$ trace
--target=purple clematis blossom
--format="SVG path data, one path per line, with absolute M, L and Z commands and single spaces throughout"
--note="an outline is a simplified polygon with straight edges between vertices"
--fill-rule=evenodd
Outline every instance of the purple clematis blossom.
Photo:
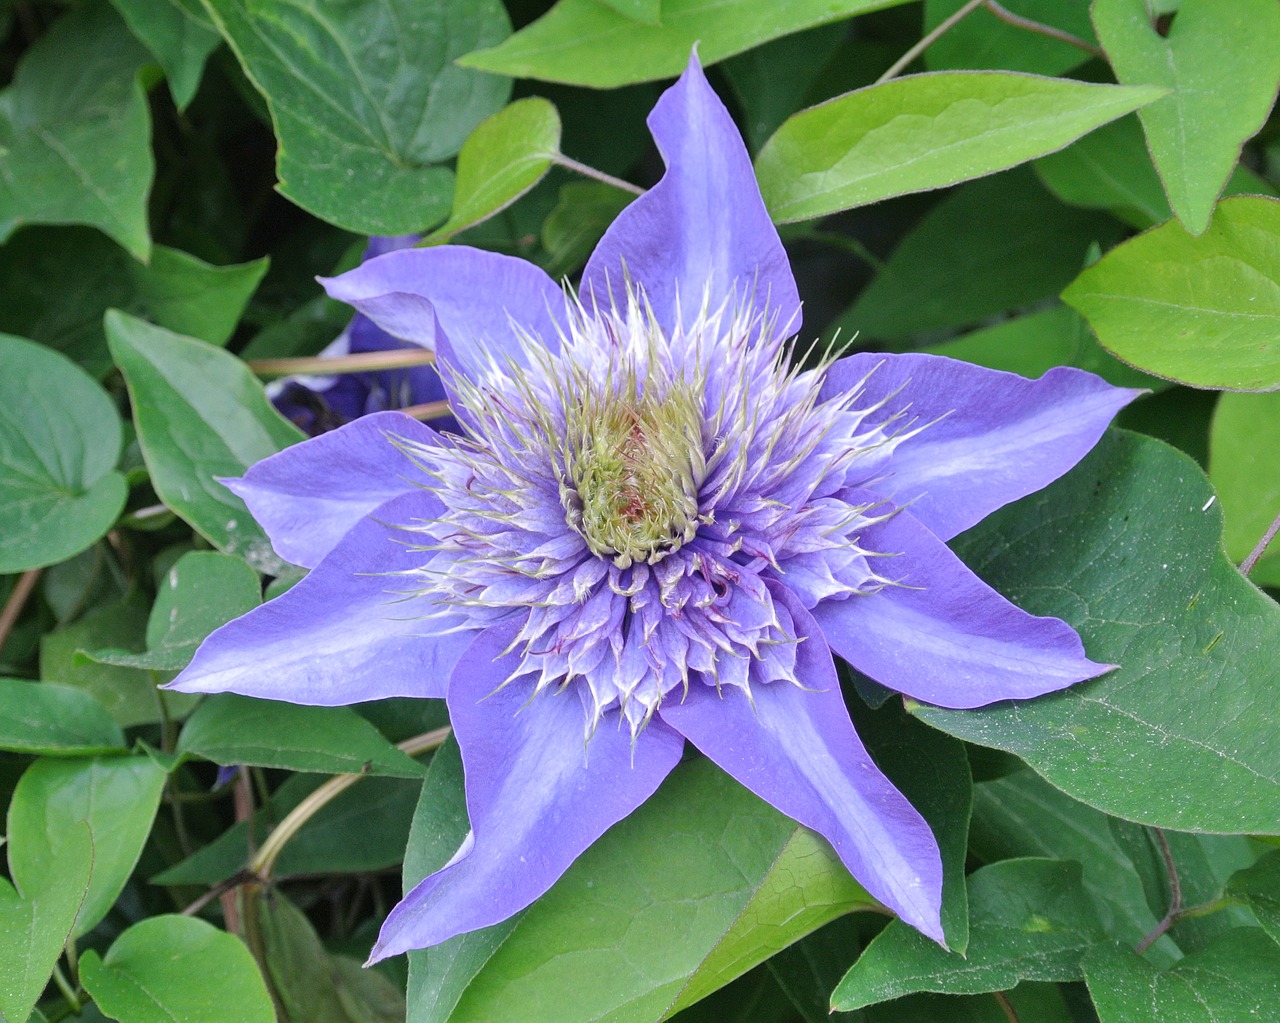
M 1077 369 L 1057 368 L 1036 381 L 927 355 L 857 354 L 812 368 L 790 365 L 788 342 L 801 323 L 796 287 L 737 130 L 694 59 L 648 118 L 668 170 L 660 182 L 618 216 L 588 263 L 576 298 L 528 262 L 459 246 L 391 252 L 325 284 L 394 338 L 433 347 L 463 435 L 443 435 L 398 413 L 377 413 L 268 458 L 228 485 L 246 501 L 284 558 L 313 570 L 294 589 L 212 634 L 173 687 L 331 706 L 394 696 L 445 697 L 462 755 L 471 832 L 451 861 L 412 890 L 387 918 L 373 960 L 505 920 L 544 893 L 591 843 L 650 796 L 681 758 L 686 740 L 773 806 L 824 836 L 868 892 L 939 943 L 942 863 L 929 826 L 867 756 L 844 707 L 832 653 L 888 687 L 929 703 L 961 709 L 1052 692 L 1102 673 L 1068 624 L 1024 613 L 977 578 L 944 543 L 997 508 L 1044 486 L 1075 465 L 1134 394 Z

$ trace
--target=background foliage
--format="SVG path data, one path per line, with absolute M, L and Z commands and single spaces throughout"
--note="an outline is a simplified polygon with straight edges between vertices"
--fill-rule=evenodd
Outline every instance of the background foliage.
M 1280 10 L 1278 0 L 556 0 L 0 0 L 0 804 L 7 807 L 0 899 L 0 1020 L 382 1023 L 636 1021 L 1002 1020 L 1091 1021 L 1280 1019 L 1280 548 L 1255 550 L 1280 510 Z M 213 628 L 297 580 L 237 499 L 215 482 L 302 438 L 263 395 L 262 379 L 331 342 L 350 317 L 312 279 L 353 265 L 370 234 L 415 234 L 519 255 L 571 280 L 614 215 L 662 172 L 643 117 L 694 46 L 742 128 L 805 298 L 805 332 L 841 349 L 926 350 L 1030 375 L 1068 364 L 1150 391 L 1074 472 L 959 537 L 955 549 L 982 576 L 1028 611 L 1064 617 L 1115 673 L 1036 701 L 951 712 L 890 698 L 866 679 L 847 678 L 850 709 L 876 760 L 933 825 L 945 858 L 947 952 L 879 912 L 821 841 L 697 758 L 580 859 L 546 897 L 510 921 L 366 971 L 359 966 L 399 889 L 446 862 L 466 829 L 458 753 L 432 700 L 325 709 L 159 692 Z

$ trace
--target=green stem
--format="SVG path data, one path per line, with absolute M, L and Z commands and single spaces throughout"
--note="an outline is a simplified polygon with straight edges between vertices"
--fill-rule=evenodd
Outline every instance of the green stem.
M 76 991 L 68 981 L 59 965 L 55 963 L 53 970 L 52 978 L 73 1013 L 79 1014 L 83 1004 Z
M 342 356 L 263 359 L 249 360 L 246 365 L 258 376 L 272 377 L 313 374 L 334 375 L 380 371 L 415 367 L 435 364 L 435 354 L 425 349 L 414 348 L 350 354 Z
M 938 39 L 972 12 L 984 4 L 987 0 L 971 0 L 940 23 L 913 46 L 876 80 L 875 84 L 881 84 L 890 80 L 897 76 Z
M 643 195 L 645 190 L 631 183 L 579 162 L 562 154 L 556 153 L 553 158 L 555 163 L 567 169 L 636 195 Z

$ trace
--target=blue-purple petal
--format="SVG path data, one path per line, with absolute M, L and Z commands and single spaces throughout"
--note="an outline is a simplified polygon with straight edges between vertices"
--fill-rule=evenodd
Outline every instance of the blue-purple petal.
M 806 690 L 784 681 L 752 686 L 750 697 L 734 686 L 715 687 L 695 682 L 682 703 L 673 694 L 658 713 L 731 776 L 784 813 L 827 838 L 854 877 L 877 899 L 934 940 L 944 942 L 940 918 L 942 870 L 938 846 L 925 820 L 877 768 L 857 736 L 844 705 L 830 652 L 819 628 L 797 599 L 779 594 L 803 638 L 797 650 L 797 675 Z
M 371 260 L 339 277 L 321 280 L 331 297 L 347 302 L 392 336 L 436 350 L 437 325 L 449 335 L 461 369 L 473 377 L 490 359 L 524 361 L 519 335 L 521 331 L 541 341 L 549 350 L 558 350 L 560 333 L 569 327 L 564 291 L 537 266 L 517 258 L 464 246 L 446 246 L 437 248 L 400 250 Z
M 463 656 L 449 684 L 450 717 L 462 753 L 471 833 L 451 862 L 418 884 L 389 915 L 371 957 L 371 962 L 413 948 L 429 947 L 456 935 L 503 921 L 542 895 L 589 845 L 648 798 L 680 760 L 684 740 L 661 722 L 652 722 L 632 746 L 630 730 L 617 727 L 616 714 L 603 722 L 588 741 L 584 741 L 584 705 L 574 690 L 546 691 L 530 699 L 528 685 L 520 682 L 498 689 L 520 662 L 517 656 L 506 654 L 516 630 L 498 626 L 483 633 Z
M 1114 666 L 1089 661 L 1077 632 L 1058 618 L 1033 616 L 1011 603 L 975 575 L 942 541 L 905 511 L 863 532 L 860 543 L 871 550 L 902 555 L 885 561 L 879 570 L 897 582 L 874 594 L 825 601 L 812 611 L 832 649 L 857 669 L 886 686 L 927 703 L 950 708 L 975 708 L 1002 700 L 1032 698 L 1103 674 Z
M 666 174 L 652 189 L 629 205 L 610 226 L 586 266 L 581 287 L 583 301 L 607 307 L 611 296 L 621 305 L 625 280 L 641 285 L 661 326 L 669 330 L 676 324 L 678 303 L 681 321 L 687 326 L 697 314 L 706 291 L 713 309 L 732 296 L 768 311 L 783 334 L 794 334 L 800 327 L 800 301 L 785 252 L 761 198 L 749 155 L 726 108 L 710 87 L 694 54 L 679 81 L 663 94 L 647 121 L 667 166 Z
M 419 579 L 394 574 L 421 564 L 427 556 L 411 553 L 406 546 L 412 535 L 398 526 L 441 513 L 440 501 L 426 492 L 415 492 L 392 499 L 352 529 L 311 573 L 282 595 L 217 629 L 202 643 L 191 663 L 168 687 L 185 692 L 209 693 L 228 692 L 307 705 L 342 705 L 390 697 L 444 697 L 449 674 L 475 634 L 458 628 L 463 622 L 451 611 L 437 617 L 426 617 L 440 608 L 424 598 L 406 598 L 405 591 L 423 585 Z
M 859 353 L 838 360 L 828 369 L 821 395 L 825 400 L 851 388 L 867 376 L 862 408 L 884 399 L 886 404 L 865 421 L 874 426 L 904 408 L 908 414 L 894 426 L 899 429 L 912 419 L 923 431 L 901 443 L 876 474 L 886 477 L 871 488 L 900 505 L 910 504 L 911 514 L 945 540 L 979 522 L 995 509 L 1046 486 L 1074 466 L 1096 443 L 1119 409 L 1143 392 L 1114 387 L 1092 373 L 1065 367 L 1054 368 L 1037 380 L 932 355 Z
M 362 518 L 388 501 L 403 494 L 421 490 L 422 474 L 394 442 L 398 437 L 419 444 L 436 444 L 440 440 L 432 429 L 399 412 L 384 412 L 364 417 L 341 428 L 295 445 L 253 465 L 242 478 L 221 481 L 243 499 L 281 558 L 304 567 L 314 568 Z

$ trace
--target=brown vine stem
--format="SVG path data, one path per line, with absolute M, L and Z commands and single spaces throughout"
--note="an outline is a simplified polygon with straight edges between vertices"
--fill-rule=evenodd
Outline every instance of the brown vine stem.
M 1240 564 L 1240 572 L 1247 576 L 1252 571 L 1280 530 L 1280 515 L 1277 516 L 1253 550 Z
M 0 613 L 0 647 L 3 647 L 23 610 L 41 576 L 43 569 L 38 568 L 25 571 L 20 576 Z
M 554 163 L 564 168 L 638 196 L 645 193 L 644 189 L 629 182 L 611 175 L 559 153 L 555 153 L 551 157 Z
M 1002 991 L 992 992 L 993 996 L 1003 1011 L 1010 1023 L 1020 1023 L 1020 1019 L 1016 1010 L 1009 1000 L 1006 993 Z
M 989 12 L 1009 25 L 1045 36 L 1076 47 L 1097 57 L 1105 59 L 1106 55 L 1102 48 L 1058 28 L 1022 16 L 1010 11 L 995 0 L 985 0 L 984 5 Z
M 349 354 L 344 356 L 287 358 L 248 360 L 247 365 L 258 376 L 271 377 L 312 374 L 329 375 L 370 372 L 414 367 L 435 364 L 434 352 L 419 348 Z
M 433 419 L 450 413 L 450 405 L 447 400 L 439 400 L 406 407 L 399 411 L 415 419 L 422 421 Z
M 261 882 L 268 882 L 278 856 L 288 842 L 310 818 L 342 792 L 366 775 L 348 774 L 330 778 L 301 801 L 268 836 L 250 862 L 247 870 Z M 398 744 L 399 748 L 411 757 L 440 747 L 452 730 L 445 727 L 415 737 Z
M 984 4 L 987 0 L 970 0 L 959 9 L 941 22 L 918 42 L 909 49 L 876 80 L 877 85 L 889 81 L 897 76 L 938 39 L 973 11 Z
M 1163 935 L 1180 919 L 1182 912 L 1182 889 L 1174 858 L 1165 832 L 1158 828 L 1152 828 L 1165 866 L 1170 888 L 1170 905 L 1165 915 L 1152 931 L 1141 940 L 1135 948 L 1136 953 L 1141 954 Z

